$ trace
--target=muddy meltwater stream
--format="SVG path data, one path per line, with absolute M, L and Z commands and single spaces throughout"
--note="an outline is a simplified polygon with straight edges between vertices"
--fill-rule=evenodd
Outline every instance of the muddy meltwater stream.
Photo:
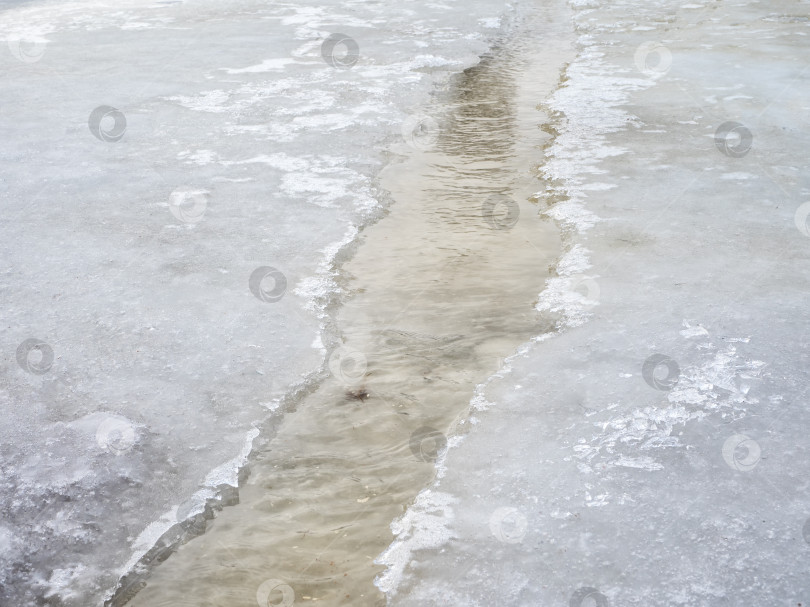
M 563 64 L 574 57 L 566 19 L 540 6 L 512 40 L 457 78 L 441 109 L 432 113 L 441 127 L 430 149 L 396 148 L 402 154 L 381 174 L 381 184 L 394 198 L 387 216 L 364 231 L 355 256 L 342 267 L 347 297 L 335 319 L 345 347 L 331 357 L 332 374 L 286 415 L 275 436 L 250 457 L 249 476 L 239 488 L 239 503 L 225 508 L 207 523 L 205 533 L 185 544 L 152 571 L 142 589 L 132 596 L 139 583 L 119 592 L 112 604 L 149 607 L 289 605 L 318 600 L 320 605 L 384 605 L 385 597 L 372 583 L 384 568 L 373 561 L 394 540 L 389 526 L 435 476 L 434 459 L 458 420 L 466 418 L 474 387 L 498 370 L 500 361 L 529 339 L 549 329 L 533 308 L 561 246 L 556 226 L 538 215 L 544 203 L 529 200 L 543 185 L 536 173 L 550 135 L 542 128 L 549 118 L 537 107 L 559 83 Z M 429 127 L 416 138 L 423 143 L 434 136 Z

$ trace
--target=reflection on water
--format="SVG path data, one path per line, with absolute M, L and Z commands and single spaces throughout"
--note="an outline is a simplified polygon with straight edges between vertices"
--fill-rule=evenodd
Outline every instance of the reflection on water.
M 239 503 L 223 510 L 202 535 L 182 547 L 150 575 L 147 585 L 128 604 L 141 607 L 285 605 L 318 599 L 321 605 L 381 605 L 386 602 L 372 582 L 382 569 L 372 561 L 393 541 L 389 525 L 434 476 L 434 462 L 458 418 L 464 418 L 475 386 L 498 369 L 498 361 L 547 327 L 541 326 L 533 307 L 560 244 L 553 226 L 541 220 L 528 197 L 540 187 L 531 169 L 547 136 L 538 127 L 544 116 L 533 107 L 549 93 L 558 74 L 544 63 L 545 77 L 526 78 L 526 71 L 538 66 L 532 53 L 515 47 L 502 49 L 459 77 L 441 116 L 435 117 L 442 130 L 432 150 L 411 150 L 402 162 L 390 166 L 381 178 L 395 200 L 389 215 L 367 231 L 355 258 L 344 266 L 348 296 L 337 318 L 344 346 L 330 357 L 331 376 L 289 413 L 274 439 L 252 459 L 250 477 L 239 490 Z M 493 194 L 509 197 L 505 218 L 484 218 L 484 204 Z

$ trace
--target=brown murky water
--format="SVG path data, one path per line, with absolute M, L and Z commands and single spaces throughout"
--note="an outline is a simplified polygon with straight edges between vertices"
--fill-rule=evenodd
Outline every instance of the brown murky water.
M 539 40 L 545 22 L 560 23 L 558 14 L 545 16 L 539 9 L 524 35 L 458 78 L 448 103 L 435 117 L 442 128 L 430 150 L 401 148 L 402 158 L 386 168 L 381 181 L 395 201 L 388 216 L 366 231 L 355 258 L 343 267 L 350 295 L 336 318 L 346 347 L 331 357 L 333 374 L 288 415 L 272 441 L 252 458 L 250 477 L 239 490 L 239 504 L 224 509 L 208 526 L 205 534 L 187 543 L 151 573 L 146 586 L 127 604 L 134 607 L 293 605 L 316 601 L 323 605 L 384 605 L 385 599 L 372 583 L 382 568 L 372 562 L 393 540 L 389 525 L 434 476 L 434 456 L 458 418 L 466 416 L 474 387 L 498 369 L 499 360 L 545 329 L 533 308 L 561 244 L 554 224 L 540 218 L 530 196 L 543 188 L 535 170 L 549 137 L 541 128 L 547 117 L 536 107 L 558 84 L 563 63 L 572 58 L 571 41 L 558 31 L 553 42 Z M 482 207 L 492 195 L 510 198 L 515 204 L 497 204 L 490 218 Z M 429 142 L 433 134 L 428 123 L 417 142 Z

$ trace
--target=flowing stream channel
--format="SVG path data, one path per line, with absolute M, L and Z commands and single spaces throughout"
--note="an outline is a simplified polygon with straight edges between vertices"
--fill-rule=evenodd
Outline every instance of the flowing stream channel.
M 383 567 L 373 561 L 394 540 L 389 526 L 436 475 L 435 458 L 468 413 L 474 388 L 498 370 L 501 361 L 529 339 L 552 328 L 534 308 L 561 247 L 559 232 L 554 223 L 542 217 L 544 185 L 537 170 L 553 132 L 540 105 L 559 84 L 564 67 L 574 56 L 569 20 L 560 6 L 538 6 L 510 39 L 456 78 L 430 118 L 420 119 L 410 144 L 397 146 L 380 180 L 394 201 L 385 217 L 363 231 L 355 256 L 341 267 L 346 297 L 334 318 L 344 345 L 329 356 L 331 375 L 305 396 L 285 418 L 274 437 L 252 454 L 247 477 L 238 490 L 238 501 L 207 521 L 205 533 L 182 545 L 134 588 L 119 592 L 111 604 L 145 607 L 288 605 L 317 601 L 322 605 L 385 605 L 386 598 L 373 584 Z

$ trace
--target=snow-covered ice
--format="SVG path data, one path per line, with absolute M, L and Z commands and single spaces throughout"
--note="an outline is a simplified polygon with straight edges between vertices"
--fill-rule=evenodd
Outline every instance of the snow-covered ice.
M 339 295 L 337 267 L 351 251 L 361 227 L 381 215 L 387 202 L 375 180 L 408 116 L 424 111 L 435 88 L 445 86 L 449 76 L 472 64 L 512 19 L 512 8 L 496 1 L 382 4 L 354 1 L 305 2 L 100 0 L 87 1 L 38 0 L 4 5 L 0 11 L 0 68 L 4 74 L 0 190 L 3 209 L 1 282 L 3 303 L 0 451 L 1 457 L 0 604 L 99 605 L 126 573 L 185 517 L 201 512 L 208 500 L 230 500 L 240 467 L 257 441 L 266 441 L 294 398 L 325 373 L 325 354 L 335 344 L 330 315 Z M 360 50 L 352 66 L 339 51 L 327 56 L 324 43 L 335 32 L 356 40 Z
M 810 279 L 807 200 L 810 184 L 805 159 L 808 140 L 807 12 L 807 2 L 681 4 L 676 2 L 572 0 L 579 52 L 559 90 L 544 103 L 555 112 L 558 134 L 542 166 L 557 201 L 546 212 L 563 230 L 566 249 L 537 306 L 557 321 L 557 332 L 538 337 L 479 389 L 463 432 L 441 462 L 443 473 L 391 527 L 398 538 L 378 560 L 389 567 L 376 581 L 393 605 L 784 605 L 808 605 L 810 586 L 803 563 L 810 552 L 807 438 L 807 323 L 804 311 Z M 728 122 L 738 123 L 736 139 L 717 135 Z M 594 282 L 589 290 L 576 281 L 580 275 Z

